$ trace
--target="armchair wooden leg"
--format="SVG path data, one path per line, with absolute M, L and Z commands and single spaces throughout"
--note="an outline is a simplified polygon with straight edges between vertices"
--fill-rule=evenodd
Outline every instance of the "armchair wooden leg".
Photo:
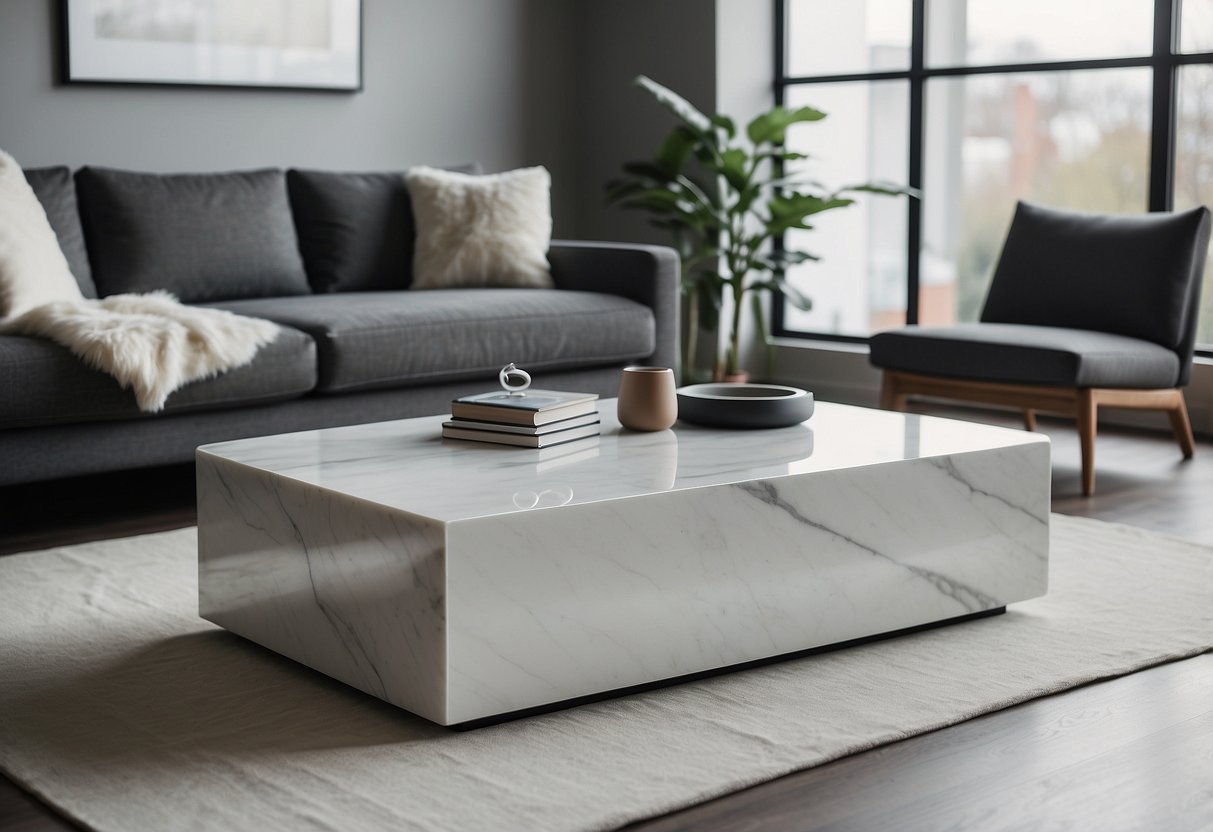
M 1094 391 L 1090 389 L 1080 389 L 1078 393 L 1077 424 L 1081 445 L 1082 469 L 1082 492 L 1084 496 L 1093 496 L 1095 477 L 1094 470 L 1095 444 L 1097 428 L 1097 401 Z
M 1185 459 L 1190 459 L 1194 456 L 1195 442 L 1184 395 L 1182 390 L 1178 390 L 1175 404 L 1168 412 L 1174 435 L 1180 446 Z
M 882 383 L 880 397 L 880 409 L 899 411 L 905 410 L 907 397 L 899 393 L 896 375 L 893 371 L 885 370 L 882 376 Z
M 1036 432 L 1036 417 L 1035 410 L 1030 408 L 1024 410 L 1024 420 L 1025 430 L 1032 432 Z

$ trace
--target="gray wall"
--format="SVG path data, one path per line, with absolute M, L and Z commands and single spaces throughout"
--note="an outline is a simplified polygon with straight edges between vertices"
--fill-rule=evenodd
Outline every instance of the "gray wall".
M 733 117 L 741 130 L 754 117 L 774 106 L 773 68 L 774 16 L 769 7 L 766 14 L 759 14 L 752 0 L 717 0 L 717 21 L 716 32 L 717 54 L 716 73 L 718 110 Z M 760 377 L 768 376 L 768 354 L 755 318 L 746 309 L 742 319 L 741 365 Z M 770 320 L 770 298 L 767 294 L 766 303 L 768 324 Z M 726 312 L 732 307 L 726 296 Z
M 1 0 L 0 5 L 0 146 L 25 166 L 94 164 L 158 171 L 220 170 L 265 166 L 341 169 L 396 169 L 420 163 L 440 164 L 479 161 L 488 172 L 529 164 L 545 164 L 553 171 L 555 186 L 553 200 L 558 234 L 573 234 L 574 154 L 565 128 L 571 121 L 570 36 L 573 4 L 557 0 L 364 0 L 364 90 L 357 94 L 115 86 L 56 86 L 58 56 L 58 3 L 51 0 Z
M 717 0 L 364 0 L 364 90 L 356 94 L 117 85 L 58 85 L 58 3 L 53 0 L 0 0 L 0 146 L 25 166 L 94 164 L 154 171 L 206 171 L 264 166 L 370 170 L 479 161 L 487 172 L 540 163 L 552 170 L 555 234 L 563 237 L 666 242 L 666 235 L 648 227 L 643 217 L 603 205 L 603 186 L 627 160 L 649 158 L 674 119 L 630 82 L 642 72 L 670 86 L 707 111 L 716 109 Z
M 650 227 L 641 215 L 604 205 L 603 184 L 617 176 L 624 162 L 651 158 L 664 134 L 677 122 L 646 93 L 631 84 L 636 75 L 644 74 L 673 89 L 704 111 L 714 111 L 716 103 L 716 0 L 592 0 L 578 3 L 574 25 L 577 43 L 573 67 L 578 82 L 573 130 L 575 139 L 576 187 L 576 226 L 580 236 L 592 239 L 669 243 L 668 234 Z

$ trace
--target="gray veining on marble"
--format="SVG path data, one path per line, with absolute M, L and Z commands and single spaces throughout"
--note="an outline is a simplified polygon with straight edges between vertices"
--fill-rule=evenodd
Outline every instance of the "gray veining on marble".
M 1039 435 L 969 423 L 822 403 L 806 425 L 771 431 L 723 431 L 678 425 L 674 431 L 638 435 L 619 429 L 612 401 L 603 401 L 603 436 L 540 451 L 439 440 L 441 416 L 208 445 L 198 451 L 201 609 L 203 616 L 287 656 L 445 725 L 990 610 L 1043 594 L 1047 586 L 1049 444 Z

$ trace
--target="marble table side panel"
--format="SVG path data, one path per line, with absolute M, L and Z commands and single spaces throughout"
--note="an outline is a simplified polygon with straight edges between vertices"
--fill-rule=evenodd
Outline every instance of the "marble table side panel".
M 216 624 L 366 692 L 438 722 L 446 722 L 445 528 L 440 524 L 202 453 L 197 460 L 198 495 L 200 615 Z
M 462 721 L 867 636 L 995 608 L 1043 594 L 1047 587 L 1049 447 L 1045 442 L 987 451 L 763 480 L 463 521 L 448 527 L 448 642 L 451 721 Z

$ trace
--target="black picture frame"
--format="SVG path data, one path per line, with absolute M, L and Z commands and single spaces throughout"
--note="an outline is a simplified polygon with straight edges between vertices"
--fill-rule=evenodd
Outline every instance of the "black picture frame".
M 61 59 L 60 81 L 71 85 L 126 85 L 351 93 L 363 90 L 363 0 L 312 0 L 308 14 L 297 16 L 299 4 L 279 7 L 291 16 L 275 34 L 274 19 L 214 19 L 213 9 L 193 0 L 124 0 L 119 17 L 105 0 L 60 0 Z M 152 18 L 154 12 L 164 12 L 166 5 L 173 13 L 171 26 Z M 196 38 L 198 30 L 210 30 L 208 37 Z M 139 7 L 141 1 L 147 6 L 141 19 Z M 197 17 L 191 18 L 191 5 L 196 6 Z

